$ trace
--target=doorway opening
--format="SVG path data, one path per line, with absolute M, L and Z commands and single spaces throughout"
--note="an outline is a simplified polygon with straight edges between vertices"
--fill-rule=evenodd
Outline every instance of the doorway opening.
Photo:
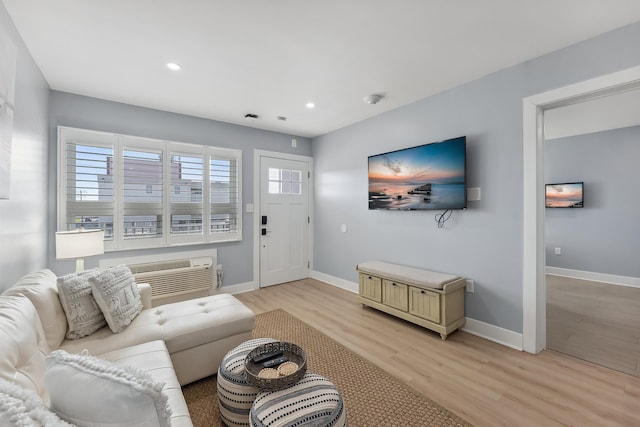
M 523 191 L 524 195 L 523 208 L 524 215 L 523 222 L 523 350 L 532 353 L 538 353 L 546 348 L 546 302 L 544 224 L 545 209 L 544 200 L 544 164 L 543 160 L 544 128 L 544 111 L 555 108 L 640 88 L 640 66 L 629 69 L 525 98 L 523 102 Z

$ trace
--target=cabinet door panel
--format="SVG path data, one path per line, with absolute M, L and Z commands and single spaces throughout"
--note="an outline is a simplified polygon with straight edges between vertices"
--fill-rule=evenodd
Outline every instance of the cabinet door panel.
M 407 311 L 408 309 L 408 297 L 407 292 L 408 286 L 404 284 L 387 280 L 383 280 L 383 304 L 396 308 L 400 310 Z
M 382 291 L 381 278 L 365 274 L 359 274 L 359 293 L 362 297 L 378 302 L 382 302 Z
M 413 287 L 410 287 L 409 292 L 409 313 L 434 322 L 440 323 L 440 294 L 426 290 Z

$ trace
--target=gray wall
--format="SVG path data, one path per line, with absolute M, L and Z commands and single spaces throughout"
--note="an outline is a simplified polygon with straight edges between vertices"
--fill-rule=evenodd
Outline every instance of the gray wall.
M 11 163 L 11 191 L 9 200 L 0 200 L 0 292 L 11 285 L 15 280 L 27 273 L 47 266 L 47 202 L 48 110 L 49 87 L 18 34 L 3 4 L 0 1 L 0 26 L 17 48 L 16 81 Z
M 635 24 L 510 68 L 401 108 L 314 139 L 315 191 L 314 268 L 319 272 L 357 283 L 355 265 L 359 262 L 378 259 L 462 275 L 475 280 L 475 294 L 466 294 L 466 316 L 520 333 L 523 319 L 522 295 L 523 217 L 522 175 L 523 155 L 522 98 L 640 64 L 640 24 Z M 367 205 L 367 156 L 392 150 L 454 137 L 467 135 L 468 187 L 481 187 L 483 200 L 469 203 L 466 211 L 456 211 L 443 229 L 437 229 L 433 211 L 406 212 L 392 211 L 369 211 Z M 342 222 L 348 226 L 348 233 L 339 232 Z
M 257 149 L 311 156 L 311 144 L 309 139 L 204 119 L 60 92 L 52 91 L 51 98 L 49 181 L 49 265 L 57 275 L 74 271 L 76 265 L 71 261 L 55 260 L 54 235 L 56 227 L 57 126 L 66 126 L 183 142 L 239 149 L 243 149 L 242 166 L 243 171 L 242 182 L 243 212 L 246 203 L 253 203 L 253 150 Z M 97 266 L 99 259 L 117 258 L 147 254 L 182 251 L 215 247 L 218 251 L 218 263 L 223 265 L 224 273 L 223 286 L 253 282 L 253 213 L 243 213 L 243 240 L 239 242 L 187 246 L 165 249 L 141 250 L 111 253 L 85 260 L 87 268 Z M 297 138 L 297 148 L 291 148 L 291 137 Z
M 640 222 L 637 217 L 640 210 L 640 170 L 637 163 L 640 158 L 640 126 L 545 141 L 545 182 L 550 183 L 584 181 L 585 202 L 583 209 L 546 209 L 545 222 L 545 234 L 547 266 L 640 278 L 640 264 L 637 257 L 640 252 Z M 557 256 L 553 250 L 559 246 L 563 253 Z
M 476 281 L 476 294 L 467 294 L 466 310 L 469 317 L 521 333 L 522 329 L 522 98 L 537 93 L 640 64 L 640 27 L 638 23 L 491 75 L 481 79 L 313 140 L 313 154 L 315 158 L 314 267 L 319 272 L 356 282 L 355 264 L 370 259 L 383 259 L 463 275 Z M 253 148 L 307 155 L 312 152 L 310 141 L 298 137 L 298 149 L 290 149 L 291 136 L 57 92 L 49 93 L 46 83 L 17 34 L 3 5 L 0 6 L 0 22 L 18 46 L 18 61 L 12 180 L 14 186 L 11 201 L 0 201 L 1 274 L 0 289 L 24 273 L 48 265 L 59 274 L 74 270 L 71 262 L 56 262 L 53 244 L 56 219 L 56 126 L 61 125 L 243 149 L 243 204 L 253 202 Z M 366 156 L 461 135 L 468 135 L 468 186 L 482 188 L 482 201 L 469 203 L 469 210 L 455 212 L 443 230 L 436 227 L 432 212 L 397 212 L 367 211 Z M 252 281 L 252 215 L 244 214 L 243 242 L 217 244 L 221 264 L 225 267 L 225 285 Z M 348 224 L 348 233 L 339 232 L 341 223 Z M 132 251 L 133 255 L 161 251 Z M 98 264 L 95 259 L 87 261 L 88 267 Z

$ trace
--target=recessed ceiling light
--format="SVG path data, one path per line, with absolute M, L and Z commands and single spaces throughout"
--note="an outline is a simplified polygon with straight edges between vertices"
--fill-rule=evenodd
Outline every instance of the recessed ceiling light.
M 305 105 L 308 109 L 312 109 L 315 108 L 315 103 L 311 102 L 307 102 Z
M 166 64 L 166 66 L 167 68 L 173 71 L 177 71 L 181 70 L 182 67 L 178 64 L 176 63 L 170 62 Z

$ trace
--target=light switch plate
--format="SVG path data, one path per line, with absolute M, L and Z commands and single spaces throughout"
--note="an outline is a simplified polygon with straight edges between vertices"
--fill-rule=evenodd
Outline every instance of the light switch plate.
M 467 189 L 467 200 L 470 201 L 480 201 L 481 199 L 481 188 L 479 187 L 472 187 Z
M 474 293 L 475 291 L 475 285 L 473 280 L 467 279 L 466 280 L 466 292 L 470 293 Z

